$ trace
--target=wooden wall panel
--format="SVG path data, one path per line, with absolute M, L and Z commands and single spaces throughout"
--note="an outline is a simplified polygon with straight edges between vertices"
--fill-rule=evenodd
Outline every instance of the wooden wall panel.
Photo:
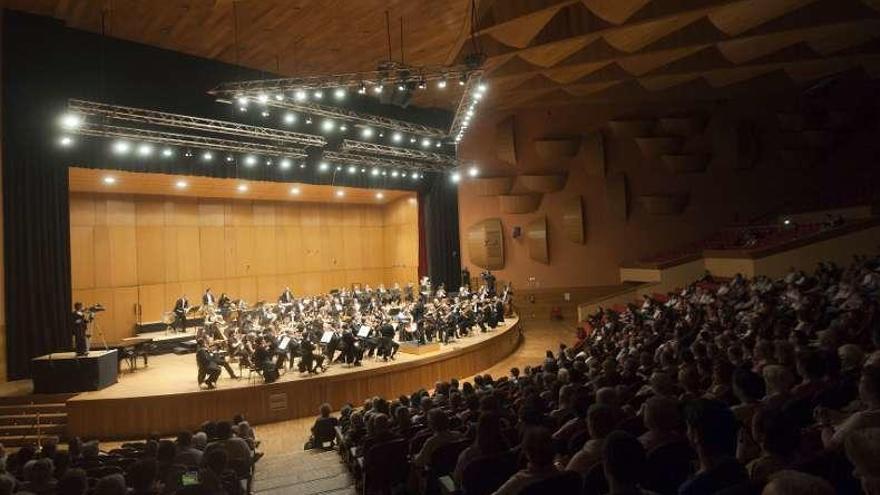
M 484 220 L 473 225 L 468 228 L 467 236 L 468 250 L 470 254 L 470 261 L 475 265 L 490 270 L 496 270 L 504 268 L 504 251 L 502 225 L 500 219 L 496 218 Z
M 548 238 L 546 217 L 542 217 L 531 222 L 526 227 L 526 238 L 528 247 L 529 257 L 533 260 L 548 264 L 549 260 Z
M 585 242 L 583 204 L 581 196 L 578 195 L 564 201 L 562 217 L 564 233 L 567 239 L 578 244 L 582 244 Z
M 101 315 L 109 336 L 130 337 L 134 322 L 158 322 L 182 293 L 197 303 L 205 287 L 211 286 L 215 293 L 227 292 L 233 298 L 241 297 L 250 302 L 275 299 L 286 284 L 298 294 L 309 294 L 358 283 L 371 285 L 416 282 L 418 257 L 417 203 L 406 196 L 382 205 L 291 203 L 147 196 L 127 196 L 80 192 L 71 194 L 70 210 L 73 299 L 89 302 L 100 301 L 114 308 Z

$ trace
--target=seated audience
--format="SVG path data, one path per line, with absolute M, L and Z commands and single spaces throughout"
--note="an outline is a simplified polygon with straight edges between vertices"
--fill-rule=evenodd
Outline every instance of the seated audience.
M 560 472 L 554 467 L 553 460 L 554 455 L 550 433 L 548 429 L 541 427 L 534 427 L 526 430 L 521 447 L 527 461 L 526 468 L 517 472 L 496 491 L 493 495 L 517 495 L 530 485 L 556 475 Z

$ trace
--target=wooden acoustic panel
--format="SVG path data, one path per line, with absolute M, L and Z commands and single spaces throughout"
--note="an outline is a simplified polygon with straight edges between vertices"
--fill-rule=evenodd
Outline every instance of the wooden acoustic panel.
M 567 179 L 567 174 L 554 174 L 550 175 L 520 175 L 517 182 L 524 188 L 530 191 L 538 193 L 550 193 L 562 190 L 565 186 Z
M 655 126 L 654 120 L 612 120 L 608 122 L 608 126 L 614 137 L 621 138 L 650 136 Z
M 567 138 L 558 138 L 536 139 L 534 143 L 537 154 L 542 158 L 546 160 L 558 160 L 572 158 L 577 154 L 580 146 L 581 137 L 569 137 Z
M 549 255 L 546 217 L 542 217 L 531 222 L 526 227 L 526 237 L 529 256 L 531 259 L 542 263 L 549 264 Z
M 684 193 L 678 194 L 669 194 L 647 195 L 639 196 L 639 201 L 648 213 L 652 215 L 677 215 L 683 212 L 687 205 L 689 198 L 689 194 Z
M 502 213 L 515 214 L 531 213 L 538 209 L 542 198 L 542 194 L 517 194 L 513 195 L 498 195 L 499 209 Z
M 604 135 L 600 132 L 593 132 L 584 137 L 582 141 L 582 147 L 584 154 L 586 171 L 588 176 L 597 177 L 605 177 L 606 173 L 606 165 L 604 143 Z
M 672 174 L 702 173 L 706 170 L 710 157 L 708 154 L 676 154 L 674 155 L 662 155 L 661 158 L 667 171 Z
M 467 182 L 471 185 L 477 196 L 494 196 L 509 193 L 515 179 L 512 175 L 507 177 L 493 177 L 475 178 Z
M 467 242 L 470 262 L 475 265 L 488 270 L 498 270 L 503 268 L 505 263 L 503 239 L 503 228 L 500 218 L 489 218 L 474 224 L 467 229 Z
M 583 244 L 585 241 L 585 234 L 583 208 L 582 197 L 578 195 L 563 202 L 563 210 L 562 215 L 564 232 L 567 239 L 578 244 Z
M 661 132 L 668 135 L 681 136 L 685 137 L 700 134 L 704 131 L 706 120 L 701 116 L 684 116 L 680 117 L 663 117 L 658 120 L 658 126 Z
M 647 158 L 656 158 L 662 155 L 677 153 L 680 149 L 683 143 L 681 138 L 677 137 L 637 137 L 635 139 L 643 155 Z
M 498 159 L 511 165 L 517 164 L 517 155 L 515 133 L 515 118 L 510 116 L 499 122 L 496 128 L 496 138 L 495 142 L 496 152 Z
M 606 181 L 606 200 L 609 210 L 614 217 L 620 220 L 626 221 L 628 217 L 628 190 L 626 177 L 624 173 L 615 173 L 608 177 Z

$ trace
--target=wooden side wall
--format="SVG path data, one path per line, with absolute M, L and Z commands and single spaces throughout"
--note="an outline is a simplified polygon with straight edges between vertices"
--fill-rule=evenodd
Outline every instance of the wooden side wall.
M 72 193 L 70 198 L 72 298 L 77 301 L 103 303 L 107 309 L 98 322 L 108 341 L 133 335 L 134 322 L 157 322 L 183 292 L 196 304 L 204 288 L 211 287 L 216 296 L 225 291 L 233 298 L 241 297 L 251 303 L 261 300 L 275 300 L 285 285 L 298 294 L 314 294 L 355 283 L 372 284 L 414 281 L 418 239 L 415 206 L 404 200 L 387 206 L 226 200 L 151 196 L 122 196 L 94 193 Z

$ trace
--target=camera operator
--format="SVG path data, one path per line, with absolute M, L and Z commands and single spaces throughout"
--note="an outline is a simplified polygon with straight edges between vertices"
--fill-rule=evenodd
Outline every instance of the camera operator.
M 88 356 L 89 344 L 88 324 L 94 317 L 94 312 L 90 310 L 86 310 L 82 302 L 75 302 L 73 311 L 71 317 L 71 328 L 74 339 L 74 345 L 76 356 Z

